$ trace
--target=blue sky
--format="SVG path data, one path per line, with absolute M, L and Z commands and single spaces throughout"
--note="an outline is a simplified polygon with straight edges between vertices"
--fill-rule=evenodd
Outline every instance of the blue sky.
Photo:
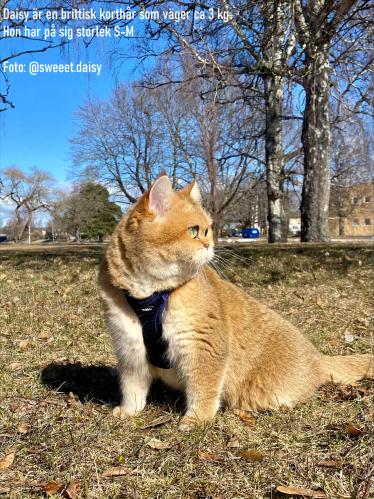
M 6 72 L 11 86 L 9 98 L 16 107 L 0 113 L 0 170 L 10 166 L 16 166 L 27 172 L 33 166 L 49 172 L 55 179 L 57 188 L 67 189 L 71 183 L 70 173 L 72 164 L 69 154 L 70 145 L 69 140 L 73 135 L 77 125 L 75 114 L 79 107 L 88 100 L 102 100 L 108 98 L 118 82 L 130 82 L 140 77 L 137 59 L 123 57 L 123 54 L 134 55 L 134 42 L 137 38 L 113 37 L 96 39 L 87 50 L 80 39 L 75 38 L 63 51 L 58 48 L 42 53 L 26 54 L 10 61 L 12 63 L 24 64 L 26 69 L 24 73 Z M 100 76 L 93 73 L 40 73 L 34 76 L 29 74 L 28 67 L 33 60 L 41 64 L 89 63 L 102 65 Z M 10 23 L 7 19 L 1 24 L 0 35 L 0 60 L 12 53 L 44 47 L 46 43 L 36 40 L 26 40 L 16 37 L 6 37 L 2 28 Z M 0 200 L 0 227 L 9 216 L 11 205 Z M 122 59 L 118 58 L 114 67 L 109 57 L 115 49 L 121 49 Z M 30 17 L 26 27 L 41 26 L 37 21 L 33 22 Z M 135 19 L 134 23 L 137 37 L 140 26 Z M 52 35 L 53 42 L 57 43 L 62 40 Z M 73 22 L 70 26 L 79 27 L 79 22 Z M 114 1 L 110 8 L 118 7 Z M 1 79 L 1 90 L 5 87 Z M 12 0 L 7 5 L 11 9 Z M 38 6 L 38 0 L 33 5 Z
M 0 168 L 15 165 L 23 169 L 36 166 L 53 174 L 60 183 L 64 183 L 71 163 L 69 157 L 69 141 L 74 129 L 74 114 L 78 108 L 89 97 L 102 99 L 109 96 L 117 80 L 128 81 L 136 75 L 136 61 L 127 59 L 115 75 L 109 64 L 107 51 L 102 46 L 100 51 L 96 49 L 89 52 L 75 51 L 65 55 L 57 48 L 45 53 L 24 56 L 16 60 L 22 63 L 27 63 L 34 60 L 40 63 L 58 63 L 81 62 L 102 63 L 101 75 L 86 73 L 46 73 L 32 76 L 27 73 L 8 73 L 11 86 L 11 98 L 16 108 L 0 113 Z M 131 40 L 123 40 L 124 47 L 131 46 Z

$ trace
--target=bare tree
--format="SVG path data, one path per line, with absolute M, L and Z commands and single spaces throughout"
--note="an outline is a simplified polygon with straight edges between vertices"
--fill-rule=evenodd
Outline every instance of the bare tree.
M 333 131 L 333 135 L 331 159 L 331 194 L 329 208 L 329 215 L 338 217 L 339 236 L 345 236 L 345 220 L 354 212 L 357 207 L 355 199 L 365 194 L 367 189 L 367 183 L 373 181 L 371 141 L 370 132 L 367 128 L 365 120 L 356 116 L 354 120 L 347 122 L 340 123 Z
M 368 6 L 368 2 L 355 0 L 337 1 L 316 0 L 305 2 L 301 0 L 295 0 L 294 7 L 296 34 L 303 51 L 302 83 L 305 93 L 305 107 L 303 116 L 302 139 L 304 154 L 304 176 L 301 209 L 302 223 L 301 237 L 303 241 L 325 241 L 329 239 L 328 220 L 328 213 L 330 189 L 329 151 L 331 138 L 329 101 L 330 97 L 330 78 L 331 56 L 335 59 L 333 63 L 346 56 L 346 52 L 338 53 L 338 42 L 341 37 L 348 37 L 350 33 L 356 37 L 358 26 L 354 21 L 355 15 L 362 16 L 362 11 Z M 357 39 L 353 39 L 350 44 L 349 50 L 351 54 L 355 52 Z
M 258 122 L 258 117 L 239 101 L 222 104 L 217 104 L 211 94 L 202 99 L 200 95 L 205 85 L 202 81 L 189 85 L 189 91 L 186 96 L 190 105 L 192 114 L 191 127 L 196 130 L 194 134 L 195 140 L 191 158 L 195 167 L 191 173 L 198 178 L 202 188 L 205 203 L 212 216 L 215 237 L 217 238 L 224 224 L 225 215 L 231 204 L 235 202 L 240 193 L 241 186 L 247 182 L 263 168 L 263 161 L 259 155 L 255 129 Z
M 78 131 L 71 140 L 73 161 L 75 166 L 73 175 L 81 179 L 98 180 L 111 188 L 113 194 L 117 196 L 118 202 L 135 202 L 138 195 L 144 192 L 162 169 L 167 169 L 163 162 L 163 146 L 164 140 L 152 94 L 142 89 L 128 88 L 122 85 L 115 89 L 109 101 L 103 102 L 89 102 L 82 106 L 77 115 L 78 123 Z
M 176 9 L 188 11 L 190 15 L 187 19 L 177 23 L 168 22 L 162 15 L 162 9 L 170 6 L 168 2 L 161 2 L 157 4 L 160 14 L 159 19 L 150 23 L 146 30 L 146 34 L 157 40 L 164 33 L 167 44 L 161 42 L 158 51 L 154 44 L 147 44 L 143 55 L 187 52 L 195 57 L 195 78 L 204 79 L 211 83 L 211 92 L 218 94 L 228 88 L 238 89 L 235 99 L 240 99 L 248 106 L 263 98 L 266 121 L 261 128 L 264 135 L 266 152 L 269 235 L 269 241 L 273 242 L 285 240 L 287 236 L 284 208 L 282 204 L 284 175 L 284 157 L 282 149 L 282 128 L 283 82 L 290 70 L 288 65 L 289 57 L 293 54 L 295 38 L 290 26 L 292 19 L 292 10 L 288 1 L 284 0 L 264 2 L 243 0 L 238 2 L 223 0 L 212 7 L 201 2 L 178 1 Z
M 11 83 L 8 76 L 12 71 L 7 72 L 8 66 L 21 59 L 26 55 L 42 53 L 52 49 L 61 48 L 70 41 L 67 39 L 45 37 L 43 30 L 52 23 L 55 27 L 68 22 L 60 20 L 48 20 L 45 15 L 48 10 L 57 12 L 62 8 L 70 8 L 70 2 L 63 0 L 47 3 L 42 6 L 29 1 L 24 1 L 18 0 L 14 2 L 7 0 L 0 0 L 0 43 L 2 48 L 0 52 L 0 112 L 15 107 L 10 95 Z M 23 18 L 15 19 L 9 15 L 5 15 L 8 11 L 15 12 L 20 12 L 25 15 Z M 77 0 L 76 6 L 87 2 Z M 39 29 L 39 35 L 35 36 L 31 30 L 36 34 Z
M 175 188 L 180 182 L 198 178 L 205 202 L 213 216 L 216 238 L 222 225 L 225 212 L 238 194 L 241 184 L 247 180 L 249 173 L 262 168 L 264 163 L 258 156 L 258 128 L 259 118 L 249 107 L 234 99 L 232 103 L 220 104 L 209 91 L 205 98 L 200 97 L 207 89 L 206 82 L 190 79 L 188 83 L 160 86 L 156 88 L 139 87 L 127 88 L 123 86 L 118 87 L 108 102 L 85 105 L 78 114 L 80 128 L 72 141 L 73 157 L 78 175 L 88 178 L 98 178 L 117 192 L 122 193 L 128 202 L 134 202 L 137 196 L 146 190 L 161 170 L 166 170 L 172 179 Z M 182 63 L 184 73 L 191 70 L 185 57 Z
M 240 192 L 233 204 L 229 209 L 224 220 L 228 223 L 234 223 L 238 224 L 243 228 L 259 227 L 262 233 L 266 233 L 267 209 L 266 182 L 261 176 L 245 184 L 241 187 Z
M 41 210 L 49 210 L 51 205 L 52 183 L 52 177 L 47 173 L 37 169 L 33 169 L 31 173 L 27 174 L 17 167 L 9 167 L 2 172 L 1 177 L 2 190 L 0 199 L 8 199 L 13 203 L 16 222 L 14 226 L 14 239 L 18 241 L 23 239 L 26 230 L 31 227 L 33 214 Z
M 250 108 L 259 108 L 259 102 L 263 103 L 264 121 L 257 134 L 264 137 L 268 203 L 269 241 L 281 241 L 286 239 L 287 223 L 283 199 L 284 182 L 294 175 L 303 175 L 302 202 L 302 238 L 306 241 L 328 240 L 328 204 L 330 188 L 329 167 L 330 145 L 331 97 L 350 104 L 351 91 L 361 94 L 363 76 L 368 74 L 371 58 L 362 56 L 369 46 L 360 49 L 361 35 L 367 33 L 367 0 L 328 1 L 276 0 L 263 2 L 243 0 L 238 2 L 222 0 L 212 7 L 202 2 L 179 2 L 149 1 L 141 2 L 141 8 L 150 7 L 160 15 L 145 26 L 144 35 L 147 39 L 143 53 L 139 47 L 140 57 L 187 55 L 194 58 L 194 72 L 171 72 L 168 78 L 160 79 L 154 78 L 153 89 L 167 83 L 175 84 L 192 80 L 205 81 L 205 87 L 201 93 L 207 101 L 207 110 L 212 100 L 226 105 L 241 101 Z M 183 140 L 178 142 L 181 120 L 169 120 L 163 137 L 174 137 L 169 157 L 163 155 L 163 161 L 174 164 L 172 175 L 174 179 L 178 157 L 193 170 L 197 168 Z M 300 171 L 300 146 L 285 148 L 284 131 L 290 120 L 302 121 L 301 139 L 304 156 L 304 172 Z M 305 102 L 296 116 L 285 108 L 284 85 L 287 81 L 291 89 L 289 93 L 300 94 L 294 85 L 302 85 Z M 205 153 L 211 174 L 217 168 L 217 155 L 213 145 L 217 132 L 213 125 L 206 135 Z M 173 22 L 162 15 L 169 6 L 177 11 L 183 10 L 191 14 L 179 22 Z M 127 192 L 133 199 L 135 190 L 141 191 L 147 184 L 147 178 L 140 181 L 133 166 L 134 185 Z M 357 99 L 352 111 L 363 111 L 368 102 L 366 93 Z M 143 150 L 139 165 L 143 172 L 149 171 L 149 161 L 144 161 L 147 156 Z M 152 122 L 157 122 L 157 133 L 160 129 L 157 115 L 152 113 Z M 112 165 L 115 174 L 122 168 L 117 165 Z M 341 80 L 346 78 L 346 87 L 341 89 Z M 215 177 L 211 175 L 210 188 L 216 182 Z M 338 77 L 332 80 L 331 67 Z M 152 162 L 152 167 L 156 172 L 158 167 Z

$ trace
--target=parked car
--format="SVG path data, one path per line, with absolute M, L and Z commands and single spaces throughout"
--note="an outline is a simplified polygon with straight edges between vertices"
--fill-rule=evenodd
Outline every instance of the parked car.
M 243 238 L 247 238 L 256 239 L 260 237 L 260 233 L 259 229 L 255 228 L 247 228 L 242 230 L 242 236 Z

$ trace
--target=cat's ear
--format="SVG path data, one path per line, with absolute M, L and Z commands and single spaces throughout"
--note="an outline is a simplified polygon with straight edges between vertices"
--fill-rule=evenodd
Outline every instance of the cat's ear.
M 197 203 L 201 203 L 201 201 L 202 201 L 200 188 L 195 180 L 193 180 L 193 181 L 182 189 L 181 189 L 180 193 L 191 197 L 193 201 Z
M 149 209 L 155 214 L 161 216 L 167 212 L 170 207 L 171 201 L 173 194 L 172 186 L 170 180 L 166 175 L 161 175 L 155 182 L 151 188 L 149 192 L 148 200 Z

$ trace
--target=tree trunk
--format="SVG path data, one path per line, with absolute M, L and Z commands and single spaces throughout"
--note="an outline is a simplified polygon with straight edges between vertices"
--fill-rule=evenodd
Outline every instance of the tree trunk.
M 269 243 L 280 242 L 286 242 L 288 230 L 285 211 L 283 191 L 284 177 L 284 163 L 282 139 L 283 80 L 281 75 L 283 63 L 283 45 L 285 37 L 285 12 L 287 8 L 287 2 L 281 0 L 277 2 L 263 2 L 262 13 L 264 20 L 264 44 L 263 48 L 265 65 L 266 69 L 263 77 L 264 85 L 265 109 L 266 120 L 265 135 L 266 163 L 266 176 L 268 207 L 268 239 Z
M 344 237 L 345 235 L 345 219 L 344 215 L 340 214 L 339 215 L 338 221 L 339 225 L 339 236 Z
M 15 210 L 16 222 L 14 226 L 13 236 L 15 241 L 18 242 L 20 239 L 19 235 L 20 233 L 20 229 L 22 225 L 22 218 L 20 212 L 21 205 L 18 205 Z
M 269 243 L 280 242 L 287 242 L 287 221 L 284 206 L 283 187 L 284 181 L 282 135 L 282 120 L 281 122 L 283 96 L 282 77 L 271 74 L 264 77 L 265 92 L 266 128 L 265 136 L 266 156 L 266 177 L 268 204 L 268 220 L 269 224 L 268 239 Z
M 27 229 L 28 229 L 31 224 L 32 218 L 32 212 L 28 211 L 27 218 L 25 222 L 22 222 L 22 219 L 18 208 L 18 206 L 16 210 L 17 226 L 18 226 L 17 233 L 17 241 L 21 241 L 24 237 Z
M 220 216 L 214 216 L 213 214 L 213 227 L 212 227 L 214 242 L 216 243 L 218 242 L 218 238 L 221 236 L 222 230 L 222 221 Z
M 217 242 L 220 234 L 222 222 L 221 219 L 222 216 L 219 212 L 219 204 L 217 188 L 217 167 L 214 153 L 214 149 L 217 142 L 216 137 L 215 130 L 209 130 L 207 125 L 203 131 L 204 149 L 206 165 L 209 180 L 210 188 L 209 196 L 210 200 L 210 210 L 209 210 L 213 220 L 213 233 L 214 241 Z
M 330 135 L 329 112 L 329 72 L 328 45 L 322 48 L 318 47 L 307 55 L 306 66 L 306 72 L 303 82 L 306 101 L 303 120 L 302 139 L 304 154 L 304 173 L 301 208 L 301 240 L 306 242 L 311 241 L 329 241 L 328 217 L 329 211 L 330 181 L 329 158 Z

